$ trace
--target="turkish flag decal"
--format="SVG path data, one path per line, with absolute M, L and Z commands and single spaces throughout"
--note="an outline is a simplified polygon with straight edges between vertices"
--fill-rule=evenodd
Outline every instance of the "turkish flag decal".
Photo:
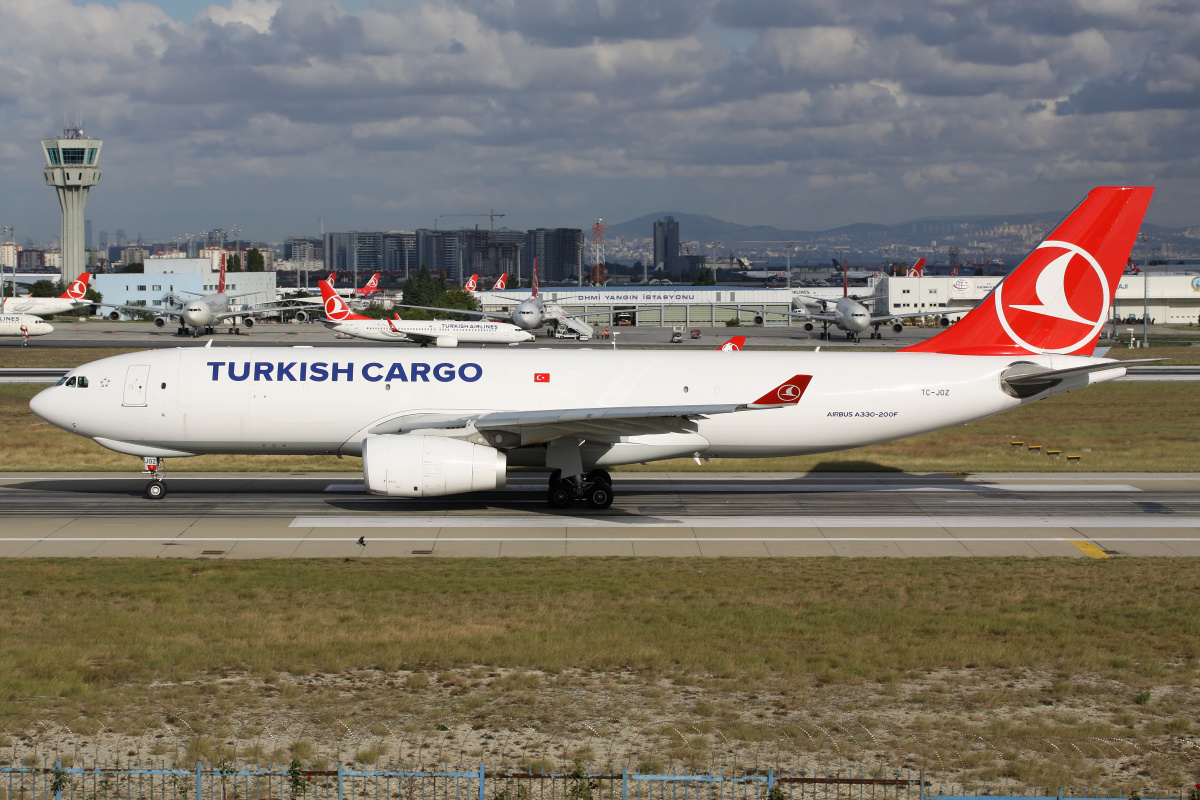
M 543 382 L 550 382 L 550 373 L 534 373 L 534 382 L 540 383 Z

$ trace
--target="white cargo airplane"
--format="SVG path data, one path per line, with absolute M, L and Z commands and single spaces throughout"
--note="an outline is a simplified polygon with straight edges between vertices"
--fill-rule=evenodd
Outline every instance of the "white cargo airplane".
M 238 333 L 241 325 L 250 329 L 255 323 L 254 317 L 280 313 L 280 307 L 265 307 L 248 310 L 231 310 L 230 301 L 242 295 L 231 295 L 225 291 L 226 277 L 226 261 L 222 253 L 217 293 L 199 296 L 195 299 L 186 301 L 179 310 L 169 309 L 165 310 L 144 306 L 122 305 L 106 303 L 96 304 L 113 309 L 107 316 L 114 321 L 119 320 L 122 311 L 129 313 L 155 313 L 154 325 L 159 328 L 165 327 L 168 319 L 178 319 L 179 325 L 178 334 L 186 334 L 190 327 L 192 336 L 214 333 L 215 327 L 226 321 L 232 322 L 240 317 L 240 326 L 230 326 L 230 333 Z
M 601 509 L 614 499 L 608 466 L 682 457 L 771 457 L 824 453 L 898 439 L 976 420 L 1047 397 L 1123 376 L 1129 363 L 1093 356 L 1116 286 L 1151 198 L 1153 188 L 1097 188 L 1017 268 L 956 325 L 902 351 L 885 353 L 785 352 L 658 351 L 497 349 L 440 351 L 435 359 L 386 348 L 167 349 L 113 356 L 72 369 L 66 378 L 88 378 L 88 389 L 59 385 L 34 396 L 30 406 L 41 418 L 118 452 L 143 457 L 152 475 L 147 496 L 165 495 L 158 459 L 213 453 L 361 454 L 366 488 L 376 495 L 416 498 L 501 488 L 509 466 L 543 466 L 551 470 L 547 502 L 559 509 L 581 499 Z
M 29 336 L 41 336 L 53 332 L 54 328 L 41 317 L 29 314 L 13 313 L 0 314 L 0 337 L 25 337 L 23 345 L 27 344 Z
M 0 313 L 15 314 L 28 314 L 38 316 L 49 316 L 57 314 L 72 313 L 89 307 L 93 304 L 85 298 L 91 274 L 84 271 L 64 293 L 56 297 L 6 297 L 0 300 Z
M 368 340 L 399 343 L 406 342 L 443 347 L 455 347 L 459 344 L 514 344 L 534 340 L 534 335 L 511 324 L 482 320 L 459 321 L 451 320 L 408 321 L 385 319 L 375 319 L 354 313 L 326 281 L 319 281 L 326 314 L 323 324 L 336 332 Z

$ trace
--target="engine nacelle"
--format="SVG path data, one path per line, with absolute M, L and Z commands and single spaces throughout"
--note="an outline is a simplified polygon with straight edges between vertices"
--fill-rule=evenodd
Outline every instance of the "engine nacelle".
M 374 494 L 404 497 L 427 497 L 503 488 L 506 484 L 507 456 L 502 450 L 444 437 L 402 434 L 373 436 L 363 440 L 362 453 L 364 477 L 367 491 Z
M 108 319 L 115 322 L 120 320 L 120 314 L 118 310 L 114 310 L 107 315 Z
M 295 320 L 299 323 L 305 323 L 309 321 L 310 317 L 307 311 L 300 310 L 296 312 L 294 316 Z
M 458 346 L 459 340 L 453 336 L 437 336 L 435 343 L 437 347 L 442 347 L 453 348 Z
M 764 317 L 761 315 L 755 315 L 753 318 L 754 325 L 759 326 L 764 325 Z
M 899 334 L 903 331 L 903 327 L 904 327 L 902 323 L 896 322 L 891 326 L 892 330 L 895 334 Z
M 166 324 L 167 320 L 163 317 L 159 316 L 154 319 L 153 323 L 156 328 L 163 328 Z
M 249 316 L 242 318 L 240 325 L 249 329 L 253 327 L 255 323 L 253 317 Z
M 802 329 L 806 332 L 811 333 L 815 328 L 814 324 L 811 322 L 805 322 Z
M 949 326 L 951 324 L 951 320 L 947 317 L 941 317 L 938 322 L 939 326 L 944 328 Z

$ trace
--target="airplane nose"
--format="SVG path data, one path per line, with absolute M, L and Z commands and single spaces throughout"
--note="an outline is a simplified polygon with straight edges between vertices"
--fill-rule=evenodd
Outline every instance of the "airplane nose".
M 62 392 L 56 392 L 54 386 L 40 392 L 30 400 L 30 408 L 37 415 L 48 422 L 59 427 L 64 427 L 62 420 L 60 404 L 55 398 Z
M 45 323 L 44 328 L 44 329 L 47 334 L 50 333 L 54 332 L 54 327 L 52 325 L 46 324 Z

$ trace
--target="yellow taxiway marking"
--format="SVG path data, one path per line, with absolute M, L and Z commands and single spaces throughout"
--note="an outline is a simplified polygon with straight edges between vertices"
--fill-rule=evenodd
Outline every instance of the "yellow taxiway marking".
M 1090 558 L 1105 559 L 1110 557 L 1108 553 L 1093 542 L 1085 540 L 1073 540 L 1070 542 Z

